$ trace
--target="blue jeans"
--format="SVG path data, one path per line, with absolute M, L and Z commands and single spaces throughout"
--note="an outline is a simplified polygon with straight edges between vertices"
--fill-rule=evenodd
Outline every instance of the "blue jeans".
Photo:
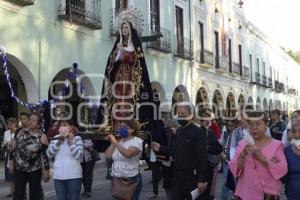
M 231 193 L 232 193 L 226 186 L 226 182 L 229 168 L 228 166 L 228 162 L 224 161 L 223 164 L 223 178 L 224 182 L 222 188 L 221 196 L 221 200 L 227 200 L 230 194 Z
M 82 183 L 81 179 L 77 179 L 59 180 L 55 179 L 54 181 L 55 187 L 56 192 L 57 200 L 79 200 L 80 198 L 81 185 Z

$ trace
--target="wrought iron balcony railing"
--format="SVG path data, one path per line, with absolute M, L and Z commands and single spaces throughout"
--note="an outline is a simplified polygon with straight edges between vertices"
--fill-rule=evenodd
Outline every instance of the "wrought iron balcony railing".
M 273 88 L 273 82 L 272 78 L 268 78 L 268 86 L 269 88 Z
M 61 0 L 61 3 L 59 11 L 59 19 L 69 20 L 71 24 L 72 22 L 94 29 L 101 29 L 102 24 L 101 19 L 101 0 Z
M 208 68 L 213 66 L 214 62 L 214 57 L 212 52 L 205 50 L 198 50 L 196 54 L 195 59 L 199 64 L 200 62 L 200 66 L 205 67 L 203 68 Z
M 175 49 L 174 56 L 179 57 L 190 60 L 194 59 L 193 58 L 193 41 L 191 39 L 185 38 L 181 37 L 183 38 L 176 38 L 176 45 Z
M 260 84 L 261 82 L 261 78 L 260 73 L 256 72 L 255 75 L 255 82 L 256 84 Z
M 155 40 L 153 41 L 148 42 L 148 47 L 153 49 L 168 53 L 170 53 L 172 52 L 171 39 L 171 31 L 165 29 L 161 27 L 154 26 L 148 25 L 147 28 L 147 36 L 151 36 L 150 37 L 154 36 L 154 37 L 156 36 Z
M 34 4 L 34 0 L 7 0 L 7 1 L 17 4 L 21 6 L 26 6 L 33 5 Z
M 236 75 L 240 75 L 240 65 L 237 63 L 232 63 L 232 72 L 230 72 Z
M 282 83 L 278 81 L 275 81 L 275 91 L 279 93 L 281 93 L 285 92 L 285 85 Z
M 291 87 L 288 91 L 289 94 L 296 95 L 297 91 L 296 93 L 296 89 L 292 88 Z
M 267 83 L 267 77 L 264 75 L 262 75 L 262 85 L 266 87 L 268 86 Z
M 229 58 L 225 56 L 220 56 L 219 59 L 219 66 L 218 70 L 223 72 L 227 71 L 229 63 Z
M 247 79 L 250 77 L 250 70 L 247 66 L 243 66 L 243 77 Z

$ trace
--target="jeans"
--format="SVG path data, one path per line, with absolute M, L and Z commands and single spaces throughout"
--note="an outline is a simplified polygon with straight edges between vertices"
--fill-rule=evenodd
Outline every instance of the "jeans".
M 87 162 L 81 163 L 83 175 L 82 181 L 85 192 L 90 193 L 91 193 L 92 189 L 93 177 L 93 172 L 95 164 L 95 161 L 91 161 Z
M 41 192 L 40 194 L 41 188 L 41 183 L 42 173 L 42 169 L 31 172 L 27 172 L 15 171 L 15 193 L 14 200 L 24 200 L 24 199 L 26 195 L 26 187 L 27 181 L 29 184 L 29 199 L 32 200 L 40 200 L 41 198 Z
M 224 160 L 223 165 L 223 178 L 224 182 L 222 188 L 221 196 L 221 200 L 227 200 L 231 192 L 226 186 L 226 182 L 229 168 L 228 167 L 228 162 L 225 162 Z
M 80 198 L 80 194 L 81 186 L 82 182 L 81 179 L 77 179 L 59 180 L 55 179 L 54 181 L 56 194 L 57 200 L 79 200 Z

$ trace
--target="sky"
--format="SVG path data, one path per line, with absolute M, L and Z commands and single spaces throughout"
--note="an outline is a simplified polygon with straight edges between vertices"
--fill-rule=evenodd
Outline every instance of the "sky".
M 243 0 L 244 3 L 243 8 L 245 12 L 246 18 L 248 19 L 261 30 L 271 39 L 283 47 L 295 51 L 300 51 L 300 0 Z

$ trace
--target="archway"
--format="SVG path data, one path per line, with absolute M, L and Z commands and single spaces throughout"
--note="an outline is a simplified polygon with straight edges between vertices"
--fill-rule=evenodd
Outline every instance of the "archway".
M 78 69 L 77 68 L 77 73 L 80 78 L 76 78 L 73 68 L 65 68 L 58 72 L 55 76 L 51 83 L 48 93 L 48 99 L 60 102 L 62 104 L 58 106 L 54 105 L 51 109 L 54 109 L 53 113 L 57 116 L 62 111 L 72 115 L 71 117 L 75 125 L 79 127 L 85 124 L 94 123 L 96 112 L 97 114 L 96 108 L 93 104 L 91 97 L 95 97 L 96 93 L 91 81 L 88 76 L 85 76 L 85 73 Z M 48 127 L 51 120 L 46 123 Z M 70 81 L 66 81 L 68 77 Z M 79 110 L 80 114 L 77 114 Z
M 38 94 L 37 85 L 32 74 L 28 68 L 19 60 L 13 55 L 7 54 L 7 69 L 10 77 L 11 85 L 14 91 L 15 96 L 21 100 L 27 103 L 38 103 Z M 4 74 L 3 67 L 2 69 L 3 62 L 1 58 L 0 65 L 1 65 L 0 70 L 0 108 L 2 111 L 2 113 L 6 119 L 10 117 L 18 118 L 19 113 L 23 111 L 29 111 L 26 108 L 19 104 L 11 97 L 11 93 L 10 88 Z
M 274 107 L 272 99 L 270 99 L 269 102 L 269 111 L 275 110 L 274 109 Z
M 212 110 L 214 114 L 216 119 L 220 119 L 221 116 L 223 116 L 224 106 L 224 98 L 222 96 L 221 92 L 219 90 L 215 90 L 213 97 L 212 104 Z
M 282 111 L 286 111 L 286 106 L 285 102 L 283 102 Z
M 153 98 L 154 102 L 157 102 L 157 106 L 159 106 L 159 109 L 157 109 L 162 118 L 167 119 L 170 117 L 170 106 L 166 98 L 166 94 L 165 90 L 161 84 L 158 82 L 154 81 L 150 83 L 153 91 Z
M 235 98 L 232 92 L 231 92 L 227 95 L 226 104 L 226 111 L 225 115 L 229 117 L 234 117 L 236 115 L 237 107 L 235 102 Z
M 209 104 L 208 93 L 204 87 L 202 87 L 197 91 L 196 100 L 196 105 L 198 110 L 204 109 L 205 108 L 209 108 Z
M 245 105 L 245 99 L 243 95 L 244 94 L 240 94 L 238 98 L 238 104 L 239 108 Z
M 255 106 L 256 110 L 262 110 L 263 108 L 260 98 L 261 97 L 257 97 L 256 104 L 256 108 Z
M 247 101 L 247 105 L 253 106 L 254 108 L 253 98 L 250 96 L 249 96 Z
M 268 111 L 269 110 L 268 103 L 267 99 L 265 98 L 264 97 L 263 104 L 264 111 Z
M 275 100 L 275 109 L 277 109 L 282 110 L 281 101 L 279 100 Z
M 172 98 L 172 108 L 175 103 L 184 102 L 190 102 L 190 98 L 186 88 L 182 85 L 178 85 L 174 90 Z M 176 115 L 177 111 L 176 107 L 171 109 L 173 110 L 172 111 L 176 112 L 171 114 Z

